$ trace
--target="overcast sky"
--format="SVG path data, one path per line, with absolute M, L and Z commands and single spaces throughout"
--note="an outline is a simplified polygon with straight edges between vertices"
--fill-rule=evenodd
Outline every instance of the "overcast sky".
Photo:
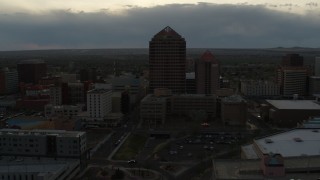
M 204 3 L 199 3 L 193 0 L 176 1 L 173 5 L 170 0 L 164 0 L 157 4 L 149 0 L 129 0 L 125 1 L 113 0 L 11 0 L 0 0 L 0 51 L 11 50 L 49 49 L 98 48 L 147 48 L 149 39 L 166 26 L 170 26 L 185 38 L 188 48 L 265 48 L 282 46 L 287 47 L 301 46 L 306 47 L 320 47 L 320 3 L 302 0 L 283 1 L 279 0 L 249 0 L 245 1 L 233 0 L 218 1 L 214 0 Z

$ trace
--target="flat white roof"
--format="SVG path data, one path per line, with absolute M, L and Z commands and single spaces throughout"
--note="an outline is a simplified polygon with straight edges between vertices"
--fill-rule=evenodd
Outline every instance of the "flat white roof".
M 320 110 L 320 105 L 316 103 L 312 100 L 265 100 L 270 104 L 278 109 L 294 109 L 311 110 Z
M 30 130 L 10 129 L 0 129 L 0 135 L 42 135 L 46 136 L 47 135 L 54 134 L 60 137 L 77 137 L 81 136 L 86 133 L 82 131 L 74 131 L 56 130 L 42 130 L 38 129 Z
M 320 129 L 295 129 L 286 132 L 274 135 L 259 139 L 254 140 L 257 146 L 258 146 L 262 153 L 278 153 L 282 154 L 282 156 L 286 157 L 307 156 L 311 156 L 320 155 Z

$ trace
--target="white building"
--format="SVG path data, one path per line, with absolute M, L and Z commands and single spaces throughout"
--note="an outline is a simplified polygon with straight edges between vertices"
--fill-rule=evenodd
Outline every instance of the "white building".
M 107 116 L 108 113 L 111 113 L 112 109 L 112 92 L 111 90 L 103 89 L 94 89 L 90 91 L 88 91 L 87 96 L 87 106 L 88 114 L 91 119 L 95 121 L 103 120 L 103 118 Z
M 78 158 L 85 153 L 86 149 L 86 133 L 84 132 L 73 131 L 55 130 L 29 130 L 7 129 L 0 129 L 0 151 L 2 155 L 13 156 L 28 156 L 51 157 L 61 157 Z
M 276 134 L 262 138 L 254 139 L 253 144 L 242 146 L 242 158 L 247 159 L 256 159 L 261 158 L 265 154 L 274 153 L 278 153 L 285 157 L 297 157 L 316 156 L 320 155 L 319 148 L 320 150 L 320 129 L 294 129 L 282 133 Z
M 82 113 L 77 117 L 81 120 L 83 125 L 87 128 L 109 127 L 113 127 L 118 126 L 121 120 L 122 120 L 123 114 L 118 112 L 113 113 L 112 110 L 112 91 L 109 89 L 93 89 L 93 90 L 87 92 L 87 112 Z
M 276 96 L 280 95 L 280 87 L 279 85 L 272 82 L 264 81 L 241 81 L 241 93 L 246 96 Z

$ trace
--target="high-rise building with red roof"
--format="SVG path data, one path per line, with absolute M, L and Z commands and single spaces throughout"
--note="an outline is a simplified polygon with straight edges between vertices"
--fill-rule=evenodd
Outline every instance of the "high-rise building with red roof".
M 219 63 L 210 51 L 206 51 L 201 57 L 200 59 L 196 61 L 195 67 L 195 71 L 196 85 L 197 94 L 215 94 L 216 90 L 219 89 L 219 76 L 220 78 L 219 71 Z
M 155 35 L 154 36 L 149 43 L 149 61 L 150 75 L 149 73 L 150 81 L 150 90 L 152 93 L 154 89 L 159 88 L 167 88 L 171 90 L 175 94 L 185 93 L 186 83 L 185 70 L 186 72 L 186 42 L 184 38 L 168 26 Z

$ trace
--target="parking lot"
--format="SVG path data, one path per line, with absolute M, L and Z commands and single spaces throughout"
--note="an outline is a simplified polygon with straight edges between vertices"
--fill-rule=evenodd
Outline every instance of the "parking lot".
M 242 135 L 234 133 L 235 134 L 227 133 L 202 133 L 200 134 L 191 136 L 171 142 L 164 148 L 158 153 L 161 161 L 173 161 L 177 162 L 188 161 L 199 161 L 216 154 L 221 152 L 230 150 L 231 148 L 239 145 L 239 141 L 242 139 Z

